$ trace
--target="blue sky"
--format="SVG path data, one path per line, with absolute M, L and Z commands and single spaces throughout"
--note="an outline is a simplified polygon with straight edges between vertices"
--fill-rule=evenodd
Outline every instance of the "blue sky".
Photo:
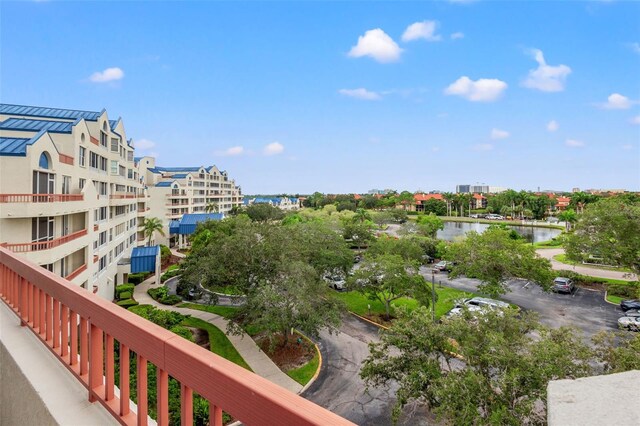
M 0 3 L 0 92 L 1 102 L 93 110 L 106 108 L 112 119 L 122 115 L 129 138 L 136 140 L 140 153 L 155 153 L 161 166 L 215 165 L 230 172 L 246 193 L 364 192 L 373 188 L 453 191 L 456 184 L 479 183 L 522 189 L 621 188 L 640 191 L 640 2 L 523 2 L 233 2 L 4 2 Z

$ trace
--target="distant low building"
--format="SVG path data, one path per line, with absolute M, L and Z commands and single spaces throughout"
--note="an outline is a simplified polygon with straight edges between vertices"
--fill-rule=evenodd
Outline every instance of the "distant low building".
M 295 197 L 258 197 L 254 198 L 244 198 L 244 206 L 255 204 L 268 204 L 272 206 L 277 207 L 283 210 L 295 210 L 300 208 L 301 202 L 299 198 Z

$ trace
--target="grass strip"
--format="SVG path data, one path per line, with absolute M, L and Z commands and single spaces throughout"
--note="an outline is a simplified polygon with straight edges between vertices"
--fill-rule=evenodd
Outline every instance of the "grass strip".
M 194 317 L 190 317 L 185 319 L 182 324 L 188 327 L 199 328 L 207 331 L 209 335 L 210 349 L 211 351 L 228 360 L 252 372 L 252 370 L 239 353 L 222 330 L 211 324 L 203 320 Z

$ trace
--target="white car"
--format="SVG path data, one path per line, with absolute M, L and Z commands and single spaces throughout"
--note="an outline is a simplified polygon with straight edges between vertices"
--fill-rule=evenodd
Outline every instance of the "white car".
M 446 316 L 451 316 L 460 315 L 463 311 L 465 307 L 471 312 L 480 312 L 489 309 L 502 309 L 510 307 L 508 303 L 492 299 L 480 297 L 473 297 L 475 298 L 466 299 L 455 305 L 453 309 L 452 308 Z
M 632 331 L 636 331 L 640 332 L 640 317 L 629 317 L 625 316 L 618 319 L 618 327 L 622 329 L 626 329 Z
M 504 220 L 504 217 L 500 215 L 494 214 L 488 214 L 485 218 L 489 220 Z

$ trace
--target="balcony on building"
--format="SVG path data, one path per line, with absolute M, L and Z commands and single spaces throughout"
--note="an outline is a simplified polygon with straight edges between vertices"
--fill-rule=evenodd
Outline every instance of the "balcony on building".
M 5 249 L 0 247 L 0 318 L 4 330 L 0 337 L 0 351 L 2 355 L 0 390 L 3 423 L 12 424 L 103 424 L 146 425 L 155 421 L 148 416 L 153 411 L 157 425 L 169 425 L 169 388 L 174 379 L 180 390 L 179 407 L 172 407 L 171 416 L 180 415 L 180 424 L 193 425 L 194 393 L 200 395 L 208 405 L 209 425 L 222 426 L 223 411 L 244 424 L 267 425 L 350 425 L 348 421 L 191 342 L 77 286 Z M 156 383 L 148 383 L 147 372 L 151 364 L 156 370 Z M 158 399 L 149 406 L 147 397 L 153 385 Z M 136 383 L 130 383 L 130 371 L 134 368 L 131 360 L 135 360 Z M 133 391 L 138 396 L 139 405 L 130 400 Z M 115 375 L 116 368 L 123 374 Z

